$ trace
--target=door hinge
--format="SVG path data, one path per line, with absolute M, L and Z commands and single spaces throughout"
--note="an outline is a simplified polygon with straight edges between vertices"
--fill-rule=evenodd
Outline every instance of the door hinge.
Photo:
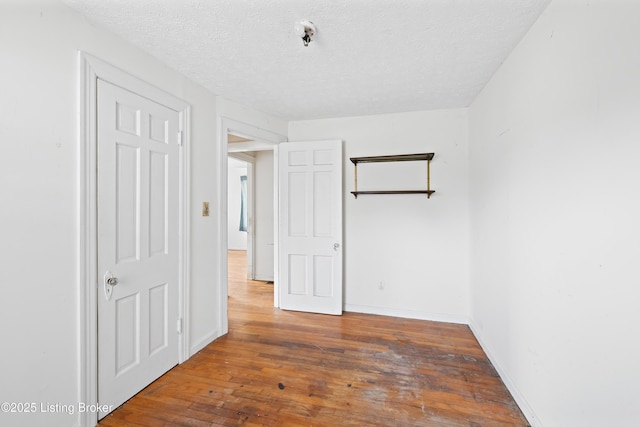
M 179 318 L 177 321 L 177 332 L 178 334 L 182 334 L 183 326 L 182 318 Z
M 182 146 L 183 144 L 183 131 L 178 131 L 178 136 L 177 134 L 178 140 L 178 145 Z

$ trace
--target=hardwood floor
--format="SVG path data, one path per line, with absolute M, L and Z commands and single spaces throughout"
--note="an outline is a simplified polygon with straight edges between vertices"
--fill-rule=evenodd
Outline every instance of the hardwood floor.
M 244 252 L 230 250 L 229 334 L 215 341 L 182 365 L 177 366 L 104 419 L 99 426 L 469 426 L 528 426 L 527 422 L 467 326 L 461 325 L 350 313 L 338 317 L 283 311 L 273 308 L 273 285 L 245 280 Z

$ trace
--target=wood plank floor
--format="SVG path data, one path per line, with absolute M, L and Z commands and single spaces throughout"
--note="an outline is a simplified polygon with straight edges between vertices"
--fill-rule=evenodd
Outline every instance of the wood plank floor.
M 527 422 L 468 328 L 461 325 L 349 313 L 337 317 L 282 311 L 273 308 L 273 285 L 245 280 L 245 252 L 230 250 L 229 334 L 215 341 L 185 363 L 174 368 L 104 419 L 99 426 L 469 426 L 528 426 Z

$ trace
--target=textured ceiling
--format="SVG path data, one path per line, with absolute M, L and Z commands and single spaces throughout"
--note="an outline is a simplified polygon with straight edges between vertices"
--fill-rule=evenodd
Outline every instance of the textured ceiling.
M 62 0 L 91 21 L 121 36 L 215 93 L 226 98 L 287 120 L 295 120 L 464 107 L 468 106 L 544 9 L 549 0 L 190 0 Z M 309 19 L 317 26 L 317 34 L 307 48 L 294 32 L 294 24 L 301 19 Z

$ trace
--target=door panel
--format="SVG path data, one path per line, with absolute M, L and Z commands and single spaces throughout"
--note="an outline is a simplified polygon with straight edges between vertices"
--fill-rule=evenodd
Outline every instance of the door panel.
M 115 199 L 116 221 L 115 225 L 116 233 L 115 237 L 116 253 L 116 262 L 120 263 L 139 260 L 139 241 L 140 233 L 138 220 L 139 216 L 139 181 L 140 173 L 139 168 L 140 162 L 139 149 L 116 142 L 115 144 L 116 150 L 116 192 Z
M 116 376 L 120 376 L 129 369 L 138 365 L 140 358 L 139 356 L 140 352 L 140 336 L 139 311 L 140 307 L 139 300 L 139 294 L 135 293 L 118 299 L 115 302 L 116 349 L 115 372 Z
M 105 275 L 104 283 L 99 283 L 98 304 L 98 402 L 117 407 L 179 362 L 177 325 L 178 317 L 178 263 L 179 149 L 178 140 L 179 113 L 141 96 L 99 80 L 98 89 L 98 276 Z M 112 285 L 107 284 L 108 272 L 118 281 Z
M 328 256 L 319 256 L 317 255 L 313 257 L 314 263 L 314 277 L 313 284 L 314 282 L 313 296 L 320 297 L 325 297 L 329 298 L 333 297 L 333 286 L 331 286 L 334 273 L 334 257 Z
M 164 255 L 168 254 L 168 200 L 168 167 L 169 159 L 168 154 L 154 151 L 150 151 L 149 158 L 150 171 L 149 176 L 149 196 L 150 200 L 149 221 L 149 253 L 151 257 L 158 255 Z
M 284 309 L 331 314 L 342 314 L 342 150 L 341 141 L 286 142 L 279 145 L 280 225 L 279 265 L 280 277 L 280 307 Z
M 168 283 L 163 283 L 149 289 L 149 354 L 152 356 L 167 347 L 168 343 Z

